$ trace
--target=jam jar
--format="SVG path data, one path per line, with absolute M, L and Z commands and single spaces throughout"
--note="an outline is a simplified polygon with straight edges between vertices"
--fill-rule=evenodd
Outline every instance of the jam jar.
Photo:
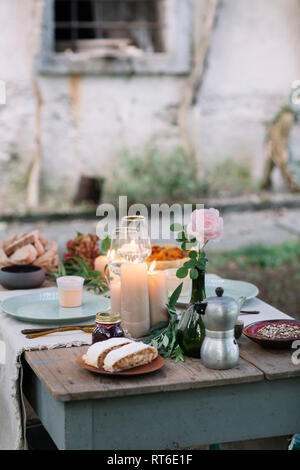
M 96 325 L 93 331 L 92 336 L 92 344 L 102 341 L 115 337 L 125 337 L 124 332 L 120 324 L 121 322 L 120 314 L 111 312 L 107 313 L 96 313 Z

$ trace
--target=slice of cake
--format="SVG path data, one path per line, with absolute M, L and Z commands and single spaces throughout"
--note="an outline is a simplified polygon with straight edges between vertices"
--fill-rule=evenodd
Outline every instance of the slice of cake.
M 94 367 L 99 367 L 99 368 L 103 366 L 103 362 L 107 354 L 116 349 L 128 344 L 132 342 L 129 338 L 120 337 L 122 338 L 111 338 L 94 344 L 89 347 L 85 355 L 83 355 L 83 359 L 85 363 Z
M 158 356 L 158 352 L 155 348 L 140 342 L 130 342 L 132 343 L 123 346 L 108 353 L 105 358 L 103 363 L 103 367 L 106 371 L 115 372 L 124 370 L 147 364 L 151 362 Z

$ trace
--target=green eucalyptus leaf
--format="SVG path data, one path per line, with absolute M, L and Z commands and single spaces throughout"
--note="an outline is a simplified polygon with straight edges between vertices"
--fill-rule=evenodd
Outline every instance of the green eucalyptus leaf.
M 176 273 L 176 276 L 181 279 L 186 277 L 188 274 L 188 268 L 184 267 L 182 267 L 178 269 Z
M 187 268 L 193 268 L 195 265 L 196 267 L 197 261 L 196 259 L 190 259 L 189 261 L 185 262 L 183 266 Z
M 157 333 L 158 330 L 164 329 L 168 326 L 168 322 L 166 321 L 163 321 L 156 323 L 154 326 L 149 329 L 145 336 L 147 336 L 155 332 Z
M 188 258 L 195 259 L 197 258 L 197 252 L 193 250 L 194 251 L 190 251 L 188 255 L 190 257 Z
M 178 233 L 177 238 L 181 240 L 179 241 L 183 241 L 187 240 L 186 233 L 183 231 L 182 231 Z
M 197 262 L 196 266 L 200 269 L 202 270 L 206 268 L 206 264 L 208 260 L 205 258 L 203 258 Z
M 179 231 L 183 229 L 181 228 L 183 228 L 181 224 L 177 223 L 175 223 L 170 226 L 170 230 L 174 232 L 178 232 Z
M 187 242 L 184 241 L 181 245 L 182 250 L 184 251 L 188 251 L 189 247 L 188 249 L 188 245 Z
M 107 263 L 104 268 L 104 275 L 106 273 L 109 267 Z
M 193 280 L 198 278 L 199 274 L 199 273 L 197 269 L 194 268 L 190 270 L 190 278 Z
M 103 277 L 102 273 L 100 271 L 96 270 L 91 270 L 88 272 L 89 276 L 100 277 L 98 278 Z
M 182 282 L 174 291 L 171 296 L 170 296 L 168 305 L 169 309 L 175 309 L 175 307 L 180 296 L 182 290 L 183 284 Z
M 101 250 L 105 252 L 107 252 L 110 248 L 111 240 L 109 236 L 106 236 L 102 242 L 101 245 Z

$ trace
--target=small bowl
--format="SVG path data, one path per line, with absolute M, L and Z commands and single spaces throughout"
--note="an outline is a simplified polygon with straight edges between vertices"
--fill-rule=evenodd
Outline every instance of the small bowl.
M 291 319 L 286 320 L 282 319 L 283 320 L 265 320 L 253 323 L 246 326 L 243 330 L 243 334 L 253 341 L 257 343 L 263 347 L 267 349 L 290 349 L 294 341 L 300 339 L 299 337 L 277 338 L 272 339 L 270 338 L 265 338 L 258 335 L 257 332 L 259 329 L 267 325 L 282 324 L 300 326 L 300 321 L 295 320 Z
M 43 269 L 37 266 L 29 265 L 15 265 L 11 266 L 4 267 L 0 269 L 0 283 L 4 288 L 9 289 L 25 289 L 36 288 L 41 286 L 45 280 L 45 273 Z

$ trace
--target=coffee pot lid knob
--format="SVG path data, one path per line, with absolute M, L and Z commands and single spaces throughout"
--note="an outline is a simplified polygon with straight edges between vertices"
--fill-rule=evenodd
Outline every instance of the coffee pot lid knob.
M 215 292 L 217 296 L 218 297 L 222 297 L 223 293 L 224 293 L 224 289 L 221 287 L 217 287 L 215 290 Z

